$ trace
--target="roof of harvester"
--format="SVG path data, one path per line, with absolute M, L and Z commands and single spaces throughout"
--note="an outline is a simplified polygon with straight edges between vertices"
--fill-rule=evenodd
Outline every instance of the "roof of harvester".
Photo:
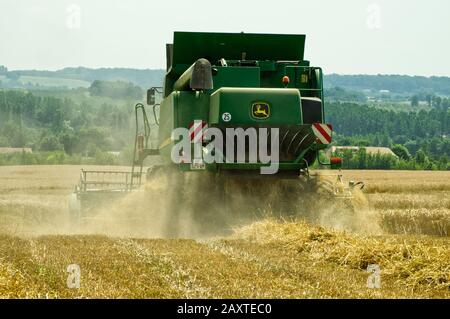
M 222 58 L 232 60 L 241 60 L 244 52 L 246 60 L 256 60 L 295 61 L 300 61 L 304 60 L 305 35 L 285 34 L 262 34 L 240 33 L 213 33 L 191 32 L 174 32 L 173 64 L 191 64 L 201 57 L 208 59 L 210 61 L 217 61 Z

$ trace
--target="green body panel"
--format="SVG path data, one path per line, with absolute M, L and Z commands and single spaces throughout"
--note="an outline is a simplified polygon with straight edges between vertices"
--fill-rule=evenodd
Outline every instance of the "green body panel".
M 300 92 L 295 89 L 276 89 L 254 88 L 222 88 L 211 94 L 211 101 L 209 123 L 219 125 L 223 124 L 230 125 L 242 125 L 261 124 L 274 126 L 281 125 L 302 124 Z M 259 102 L 263 102 L 268 104 L 270 109 L 270 116 L 266 119 L 257 119 L 252 116 L 252 105 Z M 231 121 L 225 123 L 222 119 L 221 115 L 226 112 L 231 114 Z
M 216 67 L 216 74 L 213 78 L 214 82 L 214 88 L 213 92 L 223 87 L 233 87 L 252 88 L 256 88 L 260 87 L 260 67 L 248 67 L 244 68 L 240 67 Z
M 209 113 L 210 98 L 210 94 L 192 92 L 188 92 L 178 92 L 179 100 L 183 102 L 179 104 L 177 108 L 177 112 L 178 118 L 176 122 L 177 127 L 189 128 L 190 125 L 196 120 L 207 121 Z
M 177 116 L 176 110 L 178 106 L 178 92 L 173 92 L 170 96 L 166 97 L 162 102 L 160 108 L 159 131 L 158 137 L 159 153 L 167 163 L 167 157 L 171 158 L 170 157 L 171 145 L 172 147 L 171 136 L 172 132 L 176 126 Z
M 171 95 L 164 99 L 160 108 L 159 144 L 159 148 L 160 154 L 166 163 L 171 163 L 171 148 L 174 144 L 171 140 L 172 131 L 176 128 L 188 128 L 196 120 L 200 120 L 207 121 L 209 113 L 210 95 L 201 92 L 185 91 L 174 91 Z

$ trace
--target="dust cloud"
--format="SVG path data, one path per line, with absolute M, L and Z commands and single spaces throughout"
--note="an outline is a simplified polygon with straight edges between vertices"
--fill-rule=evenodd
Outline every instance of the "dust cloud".
M 376 214 L 369 209 L 367 200 L 361 191 L 355 191 L 352 199 L 337 199 L 319 190 L 306 187 L 298 179 L 288 180 L 228 177 L 201 173 L 188 173 L 176 175 L 158 175 L 139 189 L 121 196 L 114 194 L 99 203 L 93 203 L 92 207 L 84 212 L 81 219 L 71 215 L 66 207 L 53 207 L 47 203 L 47 206 L 33 209 L 35 217 L 30 219 L 31 213 L 25 213 L 26 208 L 13 223 L 9 230 L 17 235 L 89 235 L 96 234 L 116 237 L 139 238 L 204 238 L 229 235 L 237 228 L 265 218 L 278 218 L 282 220 L 304 219 L 310 222 L 337 229 L 355 232 L 374 233 L 380 232 Z M 36 218 L 36 210 L 40 214 Z

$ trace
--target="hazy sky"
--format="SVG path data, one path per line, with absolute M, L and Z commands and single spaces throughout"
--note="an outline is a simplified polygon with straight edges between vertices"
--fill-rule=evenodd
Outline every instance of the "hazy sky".
M 305 57 L 315 65 L 323 67 L 326 73 L 357 74 L 361 73 L 378 74 L 441 75 L 450 76 L 450 1 L 444 0 L 419 1 L 415 0 L 331 0 L 311 1 L 290 0 L 266 1 L 224 0 L 194 1 L 106 0 L 0 0 L 0 63 L 11 69 L 46 69 L 53 70 L 69 66 L 104 67 L 165 68 L 165 43 L 172 42 L 173 31 L 203 31 L 307 34 Z

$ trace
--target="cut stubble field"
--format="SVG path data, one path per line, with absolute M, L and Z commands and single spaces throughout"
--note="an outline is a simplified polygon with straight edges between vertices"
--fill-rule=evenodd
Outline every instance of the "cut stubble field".
M 68 217 L 67 199 L 78 179 L 81 166 L 17 166 L 0 168 L 0 298 L 421 298 L 450 298 L 450 172 L 343 171 L 346 180 L 362 180 L 366 183 L 365 196 L 368 202 L 367 210 L 359 214 L 370 216 L 367 222 L 377 226 L 373 232 L 361 231 L 351 232 L 320 225 L 313 225 L 301 219 L 282 219 L 268 216 L 234 228 L 233 232 L 227 235 L 211 237 L 193 236 L 187 239 L 171 239 L 162 237 L 158 232 L 140 233 L 128 232 L 109 227 L 97 227 L 82 231 L 76 230 Z M 70 263 L 80 265 L 81 282 L 79 290 L 67 287 L 67 267 Z M 370 274 L 366 270 L 373 263 L 381 268 L 381 289 L 371 289 L 366 285 Z M 101 167 L 100 169 L 125 169 L 118 167 Z

